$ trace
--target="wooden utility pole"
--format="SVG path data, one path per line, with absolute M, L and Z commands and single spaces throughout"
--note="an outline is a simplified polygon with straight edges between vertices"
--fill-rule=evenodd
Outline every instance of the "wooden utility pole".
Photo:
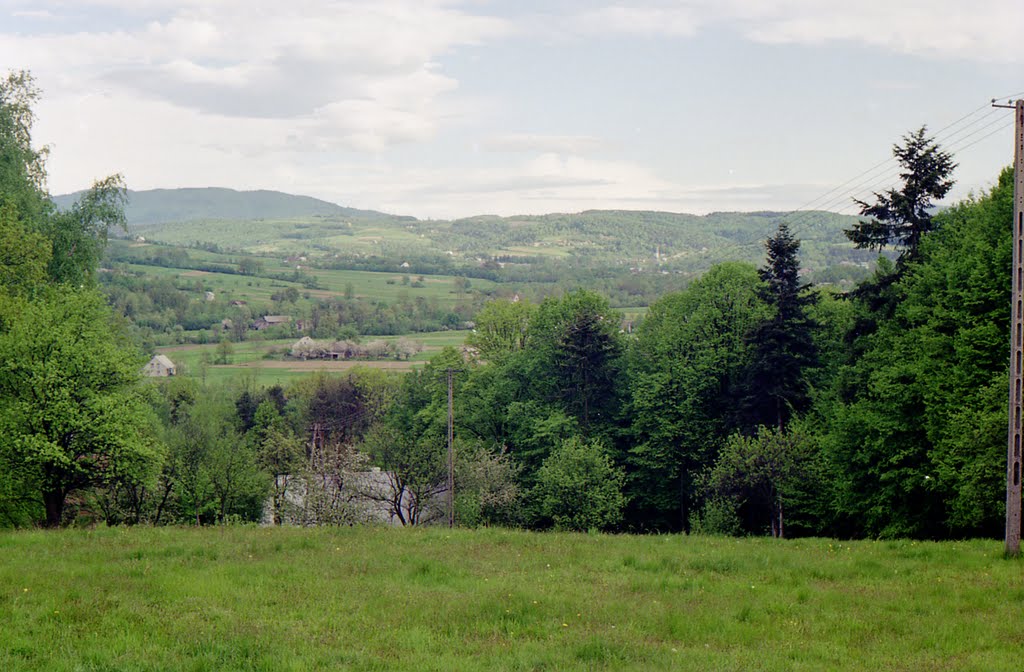
M 448 520 L 450 528 L 454 527 L 455 512 L 454 499 L 454 453 L 453 440 L 454 436 L 453 429 L 453 378 L 455 370 L 451 368 L 446 369 L 447 379 L 448 405 L 447 443 L 448 447 Z
M 1014 193 L 1011 328 L 1007 481 L 1005 551 L 1007 555 L 1016 556 L 1020 554 L 1022 494 L 1021 480 L 1022 440 L 1024 433 L 1024 401 L 1021 396 L 1024 383 L 1024 307 L 1024 99 L 1020 99 L 1013 106 L 999 105 L 995 107 L 1010 107 L 1015 112 L 1015 189 Z

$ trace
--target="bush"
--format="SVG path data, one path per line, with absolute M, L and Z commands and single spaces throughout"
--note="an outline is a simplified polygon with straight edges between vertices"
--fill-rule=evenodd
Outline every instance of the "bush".
M 742 535 L 742 525 L 737 510 L 736 504 L 733 500 L 724 498 L 715 498 L 707 501 L 699 512 L 692 513 L 689 519 L 690 533 L 698 535 L 737 536 Z
M 578 436 L 565 441 L 549 455 L 537 473 L 537 483 L 532 492 L 533 502 L 541 523 L 551 523 L 556 529 L 582 531 L 607 529 L 620 523 L 626 500 L 622 492 L 625 478 L 623 471 L 614 466 L 604 447 L 598 441 L 586 442 Z

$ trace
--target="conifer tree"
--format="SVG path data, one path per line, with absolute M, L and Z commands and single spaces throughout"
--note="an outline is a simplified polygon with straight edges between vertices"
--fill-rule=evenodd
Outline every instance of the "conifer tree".
M 844 234 L 860 249 L 882 249 L 889 244 L 901 249 L 898 264 L 900 268 L 917 257 L 921 237 L 934 228 L 931 211 L 934 200 L 943 199 L 955 183 L 950 177 L 956 165 L 950 153 L 942 151 L 934 139 L 926 136 L 926 127 L 922 127 L 904 136 L 902 145 L 894 145 L 892 151 L 901 168 L 902 188 L 875 193 L 875 203 L 853 199 L 860 208 L 860 214 L 871 219 L 861 221 Z
M 753 351 L 741 397 L 741 425 L 753 431 L 757 426 L 774 426 L 783 431 L 793 414 L 805 409 L 809 400 L 809 391 L 805 373 L 807 369 L 817 366 L 818 356 L 812 335 L 815 325 L 805 312 L 817 298 L 808 292 L 809 284 L 800 285 L 798 252 L 800 244 L 783 222 L 775 235 L 766 242 L 767 263 L 758 273 L 763 281 L 762 297 L 774 310 L 773 315 L 756 326 L 749 338 Z

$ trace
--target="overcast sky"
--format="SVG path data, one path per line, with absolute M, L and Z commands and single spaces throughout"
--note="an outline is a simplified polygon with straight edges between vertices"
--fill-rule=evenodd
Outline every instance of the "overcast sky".
M 890 156 L 890 146 L 906 132 L 925 124 L 958 155 L 958 196 L 987 187 L 1012 159 L 1012 113 L 986 108 L 989 99 L 1024 92 L 1024 1 L 1012 0 L 687 0 L 608 4 L 570 0 L 362 1 L 295 0 L 0 0 L 0 65 L 32 71 L 45 96 L 37 108 L 36 143 L 50 145 L 49 188 L 55 194 L 85 188 L 95 179 L 120 171 L 132 189 L 208 186 L 275 189 L 323 198 L 344 205 L 426 217 L 580 211 L 591 207 L 685 211 L 796 209 Z M 885 166 L 818 202 L 846 212 L 852 187 L 879 186 L 888 173 Z

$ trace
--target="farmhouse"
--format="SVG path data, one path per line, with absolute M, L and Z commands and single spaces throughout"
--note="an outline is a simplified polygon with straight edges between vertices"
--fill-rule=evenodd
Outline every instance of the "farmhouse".
M 252 323 L 251 328 L 257 330 L 261 331 L 269 327 L 289 324 L 292 320 L 291 316 L 283 315 L 266 315 L 259 318 Z
M 158 354 L 153 356 L 149 362 L 143 368 L 143 374 L 147 376 L 156 377 L 166 377 L 176 375 L 176 366 L 166 355 Z

